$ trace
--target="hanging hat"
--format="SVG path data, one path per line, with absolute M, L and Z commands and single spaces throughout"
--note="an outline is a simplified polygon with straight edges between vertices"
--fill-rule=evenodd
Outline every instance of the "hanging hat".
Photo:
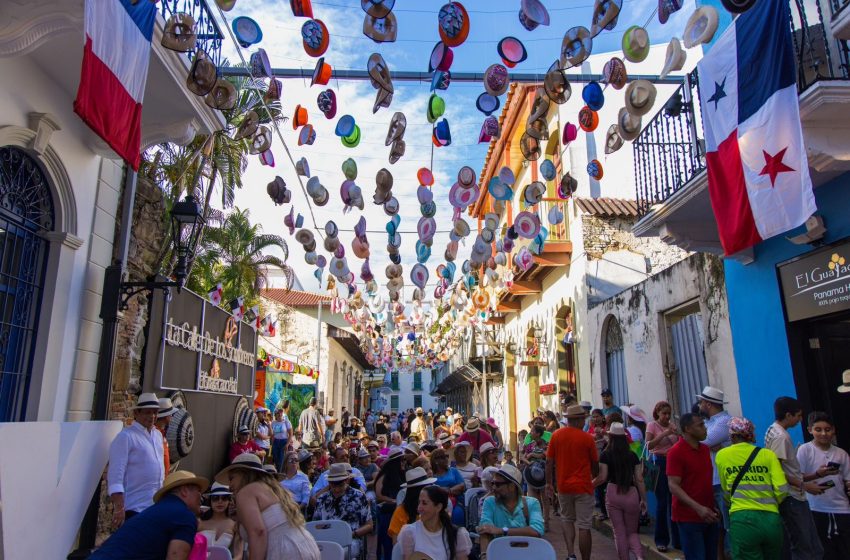
M 484 92 L 479 95 L 476 101 L 476 106 L 479 111 L 488 116 L 499 109 L 501 102 L 499 98 L 490 94 L 491 93 Z M 429 111 L 429 120 L 430 118 L 430 109 Z
M 309 56 L 316 57 L 322 56 L 327 50 L 329 43 L 329 33 L 327 27 L 321 20 L 315 19 L 308 19 L 302 26 L 301 31 L 303 47 L 305 51 Z
M 582 91 L 582 98 L 588 107 L 595 111 L 599 111 L 602 107 L 605 101 L 602 88 L 597 81 L 591 81 L 585 85 Z
M 342 137 L 341 141 L 344 147 L 353 148 L 360 144 L 361 137 L 361 131 L 359 126 L 355 124 L 353 132 L 348 136 Z
M 411 269 L 410 278 L 412 283 L 419 288 L 423 290 L 427 282 L 429 277 L 429 273 L 426 267 L 422 264 L 417 262 Z
M 398 200 L 394 197 L 390 197 L 383 205 L 384 210 L 387 215 L 392 216 L 396 215 L 400 209 L 400 205 Z
M 591 33 L 594 37 L 600 34 L 603 30 L 612 30 L 616 26 L 618 17 L 621 9 L 622 0 L 596 0 L 592 20 Z
M 626 108 L 629 113 L 636 116 L 642 116 L 646 114 L 651 110 L 656 98 L 656 89 L 654 85 L 647 80 L 635 80 L 630 83 L 626 89 L 625 94 L 625 98 Z
M 327 119 L 332 119 L 335 117 L 337 109 L 337 101 L 335 93 L 332 89 L 328 89 L 319 93 L 317 97 L 317 104 L 319 109 Z
M 385 146 L 388 146 L 397 141 L 402 139 L 406 131 L 407 121 L 404 114 L 400 112 L 395 112 L 392 117 L 389 124 L 387 136 L 385 142 Z
M 326 63 L 324 57 L 321 57 L 317 62 L 311 80 L 311 86 L 316 84 L 323 85 L 327 85 L 332 75 L 332 67 Z
M 624 62 L 619 57 L 613 57 L 603 66 L 603 73 L 604 81 L 612 86 L 616 90 L 620 90 L 626 85 L 628 78 L 628 74 Z
M 231 10 L 236 5 L 236 0 L 215 0 L 218 7 L 223 11 L 227 12 Z
M 272 134 L 270 129 L 264 125 L 260 125 L 257 129 L 252 137 L 251 137 L 249 145 L 249 152 L 253 154 L 258 154 L 263 153 L 269 150 L 272 143 Z
M 290 0 L 290 3 L 293 14 L 296 17 L 303 17 L 312 18 L 313 16 L 311 0 Z
M 528 31 L 532 31 L 540 25 L 547 26 L 550 24 L 550 18 L 547 10 L 540 0 L 522 0 L 519 15 L 519 20 L 522 26 Z
M 666 24 L 671 14 L 680 10 L 683 5 L 683 0 L 658 0 L 658 19 L 661 24 Z
M 564 200 L 568 199 L 577 189 L 578 185 L 577 180 L 570 175 L 570 173 L 565 173 L 558 186 L 558 192 L 557 190 L 558 197 Z
M 558 225 L 564 221 L 564 214 L 559 205 L 553 205 L 550 209 L 547 217 L 550 224 L 553 225 Z
M 270 79 L 270 80 L 263 98 L 266 103 L 273 101 L 279 100 L 281 96 L 282 92 L 282 84 L 281 80 L 274 78 Z
M 417 240 L 416 245 L 416 249 L 417 261 L 420 263 L 424 263 L 430 258 L 431 254 L 431 248 L 420 240 Z
M 500 40 L 497 46 L 497 51 L 502 60 L 503 64 L 508 68 L 512 68 L 527 59 L 527 52 L 525 47 L 521 41 L 515 37 L 509 36 Z
M 388 159 L 389 163 L 394 164 L 404 155 L 406 147 L 406 143 L 402 140 L 398 140 L 393 143 L 389 155 Z
M 296 163 L 295 168 L 298 175 L 310 178 L 311 175 L 310 172 L 309 164 L 305 157 L 301 157 Z
M 367 14 L 377 18 L 384 18 L 391 12 L 394 6 L 395 0 L 361 0 L 361 7 Z
M 514 258 L 514 262 L 522 271 L 526 271 L 530 268 L 533 263 L 533 254 L 529 250 L 527 246 L 523 246 L 518 252 Z
M 646 59 L 650 50 L 650 41 L 648 33 L 643 27 L 633 25 L 627 29 L 622 38 L 622 50 L 627 61 L 638 63 Z
M 562 104 L 569 100 L 571 93 L 571 86 L 562 69 L 558 60 L 551 65 L 544 78 L 544 90 L 548 97 L 554 102 L 558 104 Z
M 580 128 L 586 132 L 591 132 L 595 130 L 599 123 L 599 118 L 597 113 L 589 107 L 585 106 L 579 111 L 578 119 Z
M 240 140 L 252 136 L 256 131 L 259 125 L 259 116 L 255 111 L 250 110 L 242 115 L 242 120 L 240 123 L 234 136 L 234 140 Z
M 526 186 L 523 190 L 523 198 L 527 206 L 532 206 L 538 204 L 542 199 L 546 191 L 545 185 L 539 181 L 535 181 Z
M 311 124 L 307 124 L 302 127 L 299 134 L 298 145 L 312 145 L 315 141 L 316 137 L 316 133 L 314 128 Z
M 368 14 L 364 17 L 363 30 L 363 34 L 378 43 L 396 42 L 398 31 L 398 23 L 395 15 L 391 12 L 382 18 L 377 18 Z
M 354 118 L 350 115 L 343 115 L 338 121 L 335 128 L 335 134 L 340 137 L 346 137 L 351 135 L 354 131 L 356 126 Z
M 448 70 L 444 71 L 436 70 L 433 72 L 430 90 L 432 91 L 437 90 L 445 90 L 449 87 L 451 80 L 451 74 Z
M 439 34 L 443 43 L 450 47 L 458 47 L 467 39 L 470 29 L 470 21 L 469 16 L 465 8 L 461 3 L 453 1 L 441 7 L 438 14 L 438 28 Z
M 443 98 L 433 92 L 429 97 L 426 115 L 428 122 L 433 124 L 445 113 L 445 102 Z
M 531 136 L 526 131 L 521 138 L 520 143 L 520 148 L 524 158 L 528 161 L 536 161 L 542 153 L 542 148 L 540 140 Z
M 593 159 L 588 163 L 587 167 L 587 171 L 590 177 L 596 180 L 601 180 L 603 176 L 603 167 L 601 163 L 598 159 Z
M 367 68 L 372 86 L 377 89 L 376 100 L 373 107 L 373 113 L 377 112 L 378 108 L 383 107 L 389 107 L 393 97 L 394 88 L 389 68 L 382 56 L 378 53 L 374 53 L 368 58 Z
M 211 91 L 205 98 L 205 103 L 210 107 L 219 110 L 228 110 L 236 107 L 237 97 L 237 93 L 234 85 L 229 81 L 223 78 L 219 78 Z
M 577 138 L 578 130 L 575 124 L 567 122 L 564 127 L 562 138 L 562 143 L 565 147 Z
M 417 232 L 419 239 L 426 243 L 431 240 L 436 232 L 436 220 L 432 217 L 429 218 L 421 217 L 417 225 Z
M 527 239 L 533 239 L 540 231 L 541 225 L 539 217 L 534 213 L 526 211 L 518 213 L 515 218 L 513 226 L 520 237 Z
M 606 134 L 605 149 L 605 154 L 610 154 L 615 152 L 623 146 L 624 140 L 619 133 L 619 128 L 617 124 L 611 124 Z
M 267 184 L 267 193 L 274 203 L 278 205 L 289 203 L 291 200 L 291 192 L 286 187 L 286 183 L 280 176 L 276 176 L 275 179 Z
M 630 114 L 626 108 L 621 108 L 618 114 L 618 133 L 623 140 L 628 141 L 633 141 L 641 133 L 641 117 Z
M 680 40 L 674 36 L 670 41 L 667 48 L 665 56 L 665 63 L 660 75 L 661 79 L 668 76 L 670 72 L 682 70 L 687 58 L 687 53 L 682 47 Z
M 318 206 L 324 206 L 328 201 L 329 197 L 329 193 L 326 188 L 322 185 L 317 176 L 312 176 L 307 182 L 306 189 L 308 194 Z
M 251 69 L 251 73 L 254 78 L 265 77 L 271 77 L 273 74 L 272 68 L 267 54 L 264 48 L 259 48 L 257 51 L 251 54 L 249 62 Z
M 716 9 L 711 6 L 701 6 L 695 10 L 689 19 L 686 25 L 683 36 L 684 47 L 689 49 L 698 45 L 709 43 L 713 38 L 718 28 L 719 15 Z
M 263 37 L 262 31 L 258 23 L 254 20 L 245 16 L 240 16 L 233 19 L 231 25 L 238 44 L 242 47 L 246 48 L 261 41 Z
M 349 158 L 342 163 L 341 168 L 346 178 L 351 181 L 355 180 L 357 177 L 357 164 L 353 159 Z
M 543 161 L 540 165 L 539 170 L 541 174 L 546 181 L 551 181 L 555 179 L 556 175 L 556 169 L 554 163 L 548 159 Z
M 267 150 L 260 153 L 259 156 L 260 163 L 265 166 L 275 167 L 275 161 L 273 152 L 271 150 Z
M 513 198 L 513 190 L 496 176 L 490 180 L 488 187 L 488 193 L 496 200 L 509 200 Z
M 479 191 L 476 185 L 465 187 L 459 183 L 455 183 L 450 190 L 448 198 L 450 205 L 461 210 L 464 210 L 471 205 L 478 199 Z
M 309 246 L 315 241 L 315 237 L 311 231 L 307 229 L 300 229 L 295 235 L 295 240 L 300 244 L 305 246 Z
M 195 53 L 192 64 L 189 71 L 186 84 L 188 89 L 197 96 L 205 96 L 215 87 L 217 79 L 217 69 L 215 65 L 203 49 L 198 49 Z
M 479 143 L 485 142 L 489 142 L 494 138 L 500 137 L 500 128 L 498 120 L 495 116 L 489 116 L 483 121 L 479 136 Z
M 757 0 L 721 0 L 722 3 L 725 9 L 731 13 L 738 14 L 742 13 L 748 10 L 754 6 Z
M 592 49 L 592 37 L 590 31 L 585 27 L 579 25 L 568 30 L 562 39 L 560 65 L 566 68 L 580 65 L 585 60 L 590 56 Z
M 451 134 L 448 121 L 446 119 L 442 119 L 437 124 L 433 132 L 433 141 L 436 146 L 447 146 L 451 144 Z
M 496 97 L 500 96 L 506 92 L 509 84 L 509 78 L 507 68 L 500 64 L 493 64 L 485 70 L 483 81 L 485 89 L 488 93 Z
M 417 179 L 421 186 L 430 186 L 434 184 L 434 178 L 432 172 L 428 168 L 422 167 L 417 172 Z M 420 197 L 420 202 L 424 202 L 421 199 Z
M 295 109 L 293 115 L 292 121 L 293 131 L 300 127 L 308 123 L 308 113 L 306 108 L 298 104 Z
M 165 25 L 161 41 L 161 45 L 165 48 L 179 52 L 189 52 L 195 49 L 197 41 L 197 36 L 195 30 L 196 23 L 193 17 L 189 14 L 180 12 L 174 14 L 169 17 Z
M 499 180 L 509 186 L 511 186 L 517 181 L 511 168 L 507 166 L 503 166 L 499 171 L 498 176 Z
M 453 60 L 453 50 L 441 41 L 434 46 L 429 61 L 429 72 L 432 72 L 436 70 L 443 71 L 448 71 L 452 64 Z

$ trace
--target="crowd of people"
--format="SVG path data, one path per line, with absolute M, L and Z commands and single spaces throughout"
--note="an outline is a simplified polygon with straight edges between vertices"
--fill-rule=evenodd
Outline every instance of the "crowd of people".
M 756 445 L 755 427 L 748 419 L 729 415 L 722 390 L 706 386 L 691 412 L 676 417 L 669 402 L 656 402 L 650 418 L 639 405 L 615 406 L 610 390 L 602 390 L 600 408 L 563 394 L 558 411 L 540 409 L 513 442 L 505 439 L 495 420 L 453 411 L 426 412 L 419 408 L 389 415 L 369 410 L 360 419 L 343 408 L 340 417 L 322 412 L 314 398 L 296 421 L 289 419 L 288 402 L 273 412 L 259 407 L 256 428 L 241 426 L 228 454 L 229 464 L 210 481 L 183 470 L 169 471 L 161 420 L 171 417 L 171 402 L 143 393 L 134 410 L 134 422 L 117 436 L 111 447 L 107 481 L 116 532 L 91 556 L 95 559 L 187 558 L 213 545 L 227 548 L 235 559 L 320 559 L 318 545 L 305 526 L 306 521 L 342 520 L 351 528 L 350 559 L 365 558 L 371 542 L 378 560 L 391 560 L 394 546 L 403 558 L 486 559 L 489 543 L 505 536 L 544 537 L 551 523 L 560 523 L 569 559 L 591 559 L 593 521 L 610 519 L 619 560 L 646 557 L 638 529 L 654 520 L 654 544 L 661 553 L 678 548 L 685 559 L 850 559 L 850 457 L 834 444 L 835 425 L 825 412 L 809 412 L 806 425 L 812 440 L 795 449 L 788 431 L 801 422 L 804 412 L 796 399 L 781 396 L 774 404 L 775 422 L 767 428 L 762 447 Z M 649 493 L 654 494 L 654 510 L 649 512 Z

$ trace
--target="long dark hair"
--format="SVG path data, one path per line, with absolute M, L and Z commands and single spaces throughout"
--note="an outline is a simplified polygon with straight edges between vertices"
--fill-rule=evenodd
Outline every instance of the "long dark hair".
M 375 479 L 376 484 L 379 479 L 383 477 L 382 494 L 388 497 L 396 497 L 401 487 L 405 480 L 401 457 L 391 459 L 387 459 L 382 465 Z
M 430 485 L 423 488 L 431 502 L 438 506 L 442 506 L 438 518 L 442 527 L 442 533 L 444 545 L 447 551 L 447 558 L 455 558 L 456 544 L 458 529 L 451 521 L 451 517 L 448 511 L 449 494 L 445 489 L 434 485 Z
M 634 455 L 624 435 L 619 435 L 609 434 L 609 442 L 606 452 L 609 456 L 610 460 L 608 476 L 609 481 L 617 485 L 619 493 L 623 494 L 628 492 L 633 485 L 634 477 Z
M 408 523 L 414 523 L 418 515 L 418 504 L 420 495 L 422 490 L 425 486 L 420 486 L 407 487 L 403 502 L 401 505 L 407 514 L 408 518 Z

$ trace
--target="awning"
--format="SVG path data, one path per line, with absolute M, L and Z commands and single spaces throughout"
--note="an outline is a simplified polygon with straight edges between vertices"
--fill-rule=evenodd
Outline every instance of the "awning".
M 332 325 L 327 325 L 327 331 L 328 337 L 334 340 L 341 345 L 346 352 L 355 360 L 362 369 L 368 369 L 372 367 L 361 350 L 359 340 L 354 334 L 339 328 Z

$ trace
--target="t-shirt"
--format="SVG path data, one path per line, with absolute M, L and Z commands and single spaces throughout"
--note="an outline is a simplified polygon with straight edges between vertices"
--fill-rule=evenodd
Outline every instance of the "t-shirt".
M 765 448 L 772 450 L 780 461 L 783 471 L 788 478 L 802 479 L 800 465 L 797 459 L 796 451 L 790 436 L 786 429 L 775 421 L 768 429 L 765 435 Z M 788 495 L 800 501 L 806 501 L 806 495 L 801 491 L 799 486 L 789 485 Z
M 437 478 L 434 484 L 447 489 L 462 483 L 465 483 L 464 479 L 456 468 L 450 467 L 447 472 Z
M 778 513 L 778 506 L 787 496 L 788 485 L 780 463 L 772 450 L 760 448 L 750 467 L 742 477 L 734 495 L 730 497 L 731 487 L 739 472 L 754 450 L 754 446 L 749 443 L 741 442 L 722 449 L 717 452 L 715 461 L 726 500 L 730 503 L 730 514 L 738 511 L 751 510 Z
M 634 479 L 634 470 L 640 461 L 634 453 L 628 452 L 626 455 L 627 465 L 628 463 L 627 472 L 620 472 L 614 460 L 613 454 L 611 450 L 606 450 L 601 455 L 599 462 L 607 465 L 608 469 L 607 482 L 616 484 L 620 481 L 628 481 L 628 487 L 635 486 Z
M 239 455 L 245 453 L 255 453 L 259 451 L 264 451 L 252 440 L 248 440 L 244 445 L 237 441 L 232 443 L 229 453 L 229 461 L 231 462 Z
M 292 431 L 292 427 L 287 415 L 285 413 L 281 421 L 272 421 L 272 428 L 273 436 L 275 440 L 285 440 L 288 438 L 288 434 Z
M 193 545 L 197 526 L 197 518 L 180 498 L 172 494 L 167 494 L 156 503 L 128 520 L 97 550 L 90 556 L 90 560 L 160 560 L 166 557 L 169 544 L 172 540 L 181 540 Z
M 551 439 L 552 435 L 552 432 L 546 431 L 544 431 L 543 436 L 542 435 L 544 441 L 548 443 Z M 527 434 L 523 442 L 523 446 L 527 445 L 532 442 L 532 438 L 531 433 Z
M 308 443 L 321 440 L 324 430 L 324 419 L 317 409 L 309 407 L 302 411 L 299 420 L 299 425 L 303 432 L 303 442 Z
M 667 453 L 666 473 L 668 477 L 672 476 L 681 477 L 680 486 L 687 495 L 699 504 L 709 508 L 715 508 L 712 480 L 713 470 L 710 449 L 702 443 L 695 449 L 681 438 Z M 691 508 L 682 502 L 677 496 L 672 495 L 672 520 L 678 522 L 692 522 L 703 523 L 703 519 Z
M 547 452 L 547 458 L 555 461 L 558 493 L 566 494 L 593 494 L 591 465 L 599 460 L 598 451 L 593 437 L 578 428 L 565 427 L 558 430 L 552 435 Z
M 443 535 L 443 531 L 433 532 L 428 531 L 421 522 L 417 521 L 402 528 L 398 538 L 398 543 L 401 548 L 403 557 L 409 556 L 415 552 L 419 552 L 434 560 L 449 560 L 447 547 Z M 472 548 L 472 544 L 468 532 L 463 528 L 458 528 L 455 544 L 455 555 L 468 555 Z
M 537 499 L 530 497 L 521 497 L 512 511 L 508 511 L 504 505 L 496 501 L 495 496 L 487 496 L 483 503 L 479 525 L 492 525 L 499 528 L 505 527 L 512 528 L 530 527 L 536 531 L 541 538 L 545 534 L 545 528 L 541 506 Z M 524 499 L 529 513 L 527 520 L 523 506 Z
M 365 467 L 359 464 L 354 467 L 358 470 L 363 474 L 364 479 L 368 482 L 372 481 L 379 470 L 377 465 L 373 463 L 368 463 L 370 464 Z
M 462 466 L 455 465 L 454 469 L 455 468 L 459 473 L 463 479 L 467 490 L 472 488 L 473 484 L 472 480 L 477 474 L 479 466 L 475 464 L 470 461 L 466 465 Z
M 465 432 L 458 437 L 455 443 L 466 441 L 470 443 L 475 454 L 477 454 L 480 448 L 480 446 L 487 442 L 497 445 L 496 443 L 488 433 L 482 429 L 479 429 L 474 432 Z
M 838 474 L 828 476 L 817 479 L 819 485 L 830 480 L 834 482 L 835 486 L 826 490 L 823 494 L 818 495 L 806 494 L 811 510 L 823 513 L 842 514 L 850 514 L 850 502 L 844 490 L 844 480 L 850 480 L 850 458 L 844 450 L 833 445 L 826 452 L 818 447 L 812 442 L 801 445 L 797 452 L 797 456 L 802 472 L 810 474 L 830 462 L 834 462 L 840 465 Z
M 705 425 L 707 430 L 707 438 L 702 442 L 711 449 L 718 445 L 722 448 L 728 447 L 731 443 L 729 436 L 728 427 L 731 417 L 726 411 L 721 411 L 705 421 Z M 713 485 L 720 485 L 720 480 L 716 466 L 716 451 L 711 451 L 712 463 L 715 467 L 713 473 Z
M 678 435 L 672 434 L 664 436 L 661 440 L 657 441 L 655 446 L 651 450 L 650 452 L 659 456 L 666 456 L 671 447 L 680 439 Z M 657 436 L 667 430 L 657 422 L 653 421 L 648 424 L 646 429 L 647 441 L 659 437 Z

